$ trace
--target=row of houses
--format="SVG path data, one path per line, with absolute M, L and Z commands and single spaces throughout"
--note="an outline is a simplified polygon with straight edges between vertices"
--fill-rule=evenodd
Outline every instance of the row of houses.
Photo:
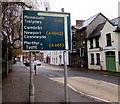
M 69 67 L 73 67 L 86 68 L 100 70 L 115 71 L 120 72 L 120 31 L 120 17 L 110 20 L 103 15 L 102 13 L 99 13 L 86 20 L 78 20 L 76 21 L 76 25 L 71 27 L 72 33 L 72 50 L 68 52 L 67 53 L 67 65 L 71 66 Z M 44 61 L 50 64 L 57 65 L 62 65 L 64 64 L 63 59 L 63 51 L 46 51 L 48 52 L 44 52 Z

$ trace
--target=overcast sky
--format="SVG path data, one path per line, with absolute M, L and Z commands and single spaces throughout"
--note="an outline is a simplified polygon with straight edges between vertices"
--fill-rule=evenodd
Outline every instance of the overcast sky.
M 96 14 L 101 12 L 101 13 L 109 19 L 112 19 L 118 17 L 118 3 L 120 0 L 48 0 L 46 1 L 50 1 L 50 11 L 53 11 L 60 12 L 62 7 L 63 9 L 64 7 L 65 12 L 67 12 L 71 13 L 71 25 L 75 25 L 77 19 L 78 20 L 85 20 L 93 16 L 93 15 L 97 15 Z

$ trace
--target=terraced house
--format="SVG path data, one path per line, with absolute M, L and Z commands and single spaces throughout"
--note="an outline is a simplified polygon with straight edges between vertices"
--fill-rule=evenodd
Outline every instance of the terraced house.
M 91 32 L 93 32 L 94 29 L 100 24 L 106 21 L 108 19 L 101 13 L 99 13 L 95 15 L 88 19 L 84 21 L 85 20 L 79 20 L 76 22 L 76 26 L 72 26 L 72 52 L 70 52 L 69 57 L 69 62 L 71 67 L 77 67 L 84 68 L 88 68 L 88 57 L 87 46 L 87 42 L 86 37 L 88 37 Z
M 91 69 L 103 70 L 110 71 L 120 72 L 120 40 L 119 42 L 120 38 L 120 17 L 116 18 L 112 20 L 111 21 L 107 20 L 103 23 L 98 25 L 94 30 L 87 38 L 87 43 L 88 59 L 88 68 Z

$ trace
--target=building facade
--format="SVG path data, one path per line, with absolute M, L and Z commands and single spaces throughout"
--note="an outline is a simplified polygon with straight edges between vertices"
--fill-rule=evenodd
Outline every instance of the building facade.
M 120 36 L 120 32 L 119 27 L 116 21 L 115 20 L 111 22 L 112 21 L 107 20 L 107 21 L 101 24 L 97 27 L 96 28 L 87 38 L 88 39 L 87 42 L 88 58 L 88 68 L 91 69 L 104 70 L 109 71 L 120 72 L 120 41 L 119 43 Z
M 88 61 L 87 46 L 87 42 L 86 37 L 101 23 L 105 22 L 107 18 L 101 13 L 99 13 L 90 18 L 84 21 L 82 20 L 81 19 L 79 23 L 77 20 L 76 25 L 77 26 L 72 26 L 72 53 L 71 51 L 69 55 L 70 59 L 70 66 L 73 67 L 88 68 Z
M 42 52 L 34 52 L 33 55 L 33 59 L 36 60 L 44 61 L 44 53 Z M 30 60 L 30 53 L 28 52 L 24 52 L 23 55 L 23 61 L 25 59 Z
M 64 65 L 64 56 L 63 52 L 65 51 L 48 51 L 44 52 L 44 59 L 46 63 L 54 65 L 61 65 L 59 66 Z M 66 53 L 66 61 L 68 66 L 69 64 L 69 59 L 68 55 L 69 55 L 67 51 Z

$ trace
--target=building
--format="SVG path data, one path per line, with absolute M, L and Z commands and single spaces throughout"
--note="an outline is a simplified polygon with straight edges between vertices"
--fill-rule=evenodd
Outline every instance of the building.
M 120 41 L 119 43 L 120 37 L 120 28 L 118 24 L 118 21 L 120 21 L 120 17 L 117 18 L 110 21 L 108 19 L 107 21 L 103 23 L 98 25 L 94 31 L 87 37 L 87 42 L 88 58 L 88 68 L 91 69 L 103 70 L 110 71 L 120 72 Z
M 45 51 L 44 54 L 44 59 L 46 63 L 54 65 L 64 65 L 64 56 L 63 58 L 64 54 L 63 56 L 63 51 Z M 67 65 L 69 65 L 69 61 L 68 52 L 66 52 L 66 57 Z
M 42 52 L 33 52 L 33 59 L 36 60 L 44 61 L 44 53 Z M 30 60 L 30 53 L 28 52 L 24 52 L 23 55 L 23 60 L 26 59 Z
M 101 13 L 99 13 L 90 18 L 84 21 L 85 20 L 76 21 L 76 26 L 72 26 L 72 53 L 71 51 L 69 55 L 70 61 L 70 66 L 73 67 L 88 68 L 88 63 L 87 48 L 87 42 L 86 37 L 101 23 L 105 22 L 107 18 Z

